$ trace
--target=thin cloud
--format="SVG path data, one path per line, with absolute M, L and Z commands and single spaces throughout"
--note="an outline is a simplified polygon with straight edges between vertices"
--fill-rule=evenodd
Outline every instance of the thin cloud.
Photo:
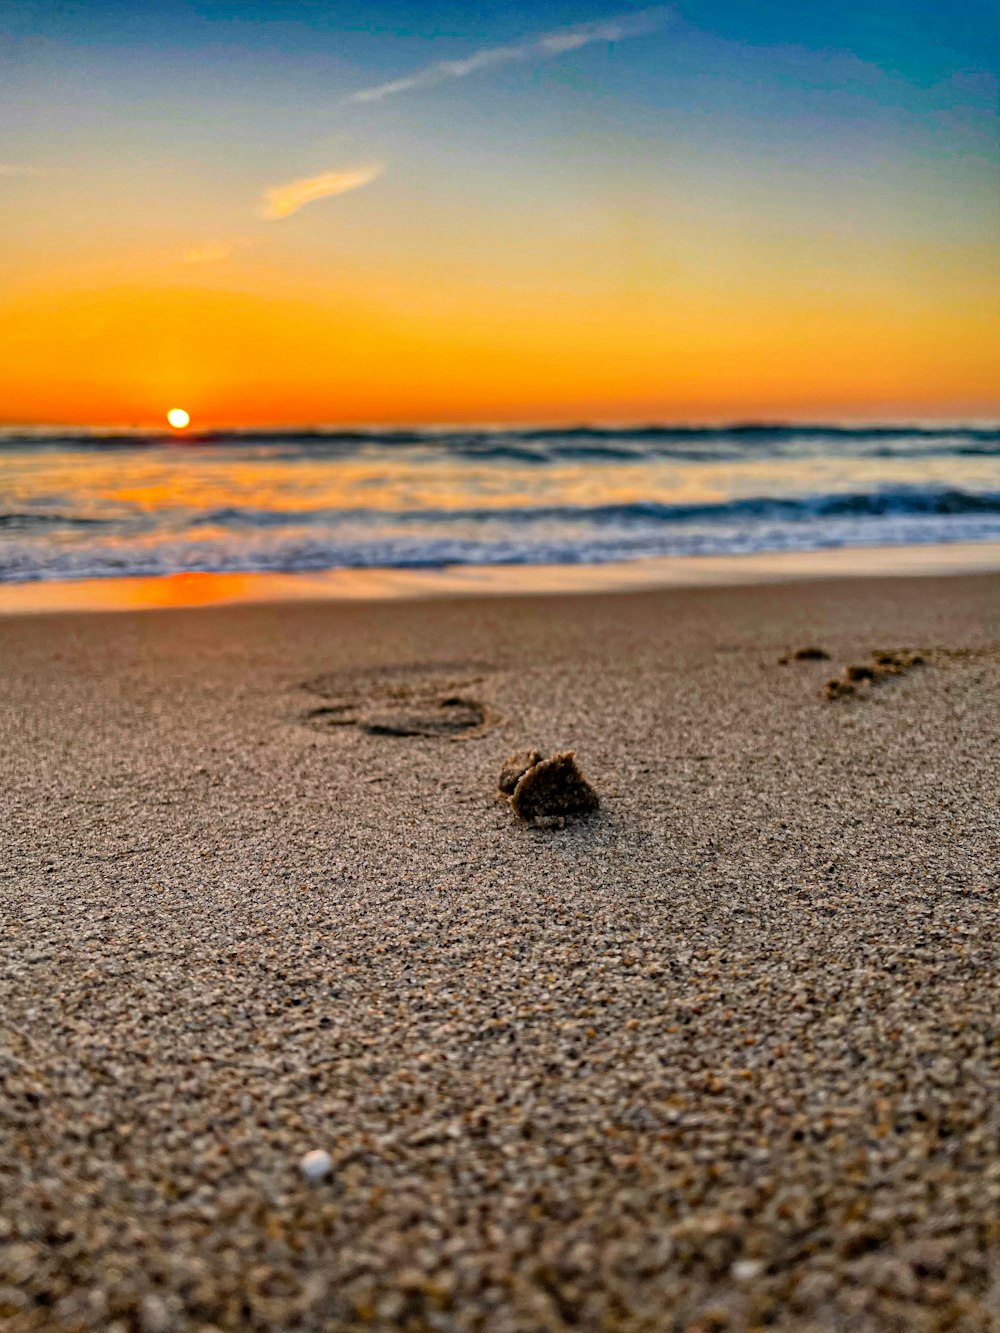
M 265 190 L 260 214 L 267 220 L 276 220 L 286 218 L 305 206 L 316 201 L 360 188 L 374 181 L 383 171 L 382 165 L 375 163 L 345 171 L 331 172 L 297 180 Z
M 44 174 L 43 169 L 29 165 L 6 163 L 0 163 L 0 176 L 7 177 L 34 177 L 41 176 Z
M 448 81 L 465 78 L 475 73 L 502 65 L 551 58 L 597 43 L 610 43 L 653 33 L 663 26 L 670 13 L 665 7 L 655 7 L 614 18 L 587 23 L 560 30 L 511 45 L 483 49 L 464 59 L 438 62 L 405 77 L 352 93 L 342 100 L 341 105 L 378 103 L 392 97 L 412 91 L 432 88 Z

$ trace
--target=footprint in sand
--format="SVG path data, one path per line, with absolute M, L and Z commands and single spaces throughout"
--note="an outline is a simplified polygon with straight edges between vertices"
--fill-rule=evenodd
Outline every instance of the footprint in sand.
M 873 650 L 870 662 L 848 664 L 844 667 L 840 676 L 828 680 L 819 691 L 821 697 L 829 702 L 867 696 L 873 688 L 891 677 L 905 674 L 912 668 L 926 664 L 926 656 L 908 649 L 888 650 Z M 795 662 L 817 662 L 830 660 L 830 654 L 823 648 L 816 646 L 805 646 L 778 659 L 778 665 L 788 665 Z
M 901 650 L 877 650 L 873 652 L 869 663 L 851 664 L 845 666 L 840 677 L 827 681 L 820 691 L 820 696 L 829 702 L 849 698 L 866 697 L 871 690 L 891 677 L 904 675 L 913 668 L 925 665 L 927 660 L 923 654 L 905 649 Z
M 365 674 L 329 673 L 301 686 L 324 699 L 324 703 L 307 711 L 302 720 L 321 731 L 350 725 L 372 735 L 403 737 L 424 737 L 457 740 L 474 739 L 494 729 L 502 721 L 492 708 L 469 692 L 469 687 L 481 683 L 482 675 L 458 680 L 451 678 L 456 664 L 397 666 Z

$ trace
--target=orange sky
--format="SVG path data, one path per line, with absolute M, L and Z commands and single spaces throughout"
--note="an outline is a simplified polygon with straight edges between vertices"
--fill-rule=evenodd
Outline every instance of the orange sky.
M 197 425 L 309 422 L 607 419 L 935 415 L 986 416 L 996 407 L 998 382 L 993 310 L 974 285 L 978 256 L 960 256 L 939 267 L 933 288 L 912 286 L 897 272 L 870 273 L 827 292 L 821 263 L 774 291 L 765 279 L 707 283 L 668 273 L 649 283 L 563 282 L 540 288 L 506 286 L 500 273 L 492 283 L 461 284 L 414 276 L 298 285 L 244 262 L 228 282 L 154 281 L 112 271 L 86 283 L 58 276 L 27 281 L 0 308 L 0 397 L 7 419 L 104 424 L 158 423 L 169 406 L 187 407 Z

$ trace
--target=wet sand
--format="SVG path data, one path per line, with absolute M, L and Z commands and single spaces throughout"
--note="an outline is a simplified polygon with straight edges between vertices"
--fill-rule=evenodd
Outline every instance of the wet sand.
M 135 610 L 334 600 L 402 600 L 508 595 L 638 591 L 682 587 L 757 585 L 791 581 L 910 576 L 933 576 L 1000 572 L 1000 542 L 971 542 L 934 545 L 856 547 L 718 556 L 682 556 L 575 565 L 457 565 L 417 568 L 361 568 L 289 573 L 195 571 L 156 576 L 0 583 L 0 615 L 105 610 Z
M 979 575 L 586 595 L 327 603 L 0 618 L 3 836 L 0 998 L 0 1319 L 10 1330 L 358 1329 L 989 1329 L 996 1326 L 1000 1186 L 997 1031 L 1000 699 L 1000 575 Z M 526 748 L 573 750 L 603 800 L 597 815 L 544 830 L 518 824 L 493 792 L 503 757 Z M 823 681 L 880 647 L 922 651 L 928 662 L 855 698 L 823 703 Z M 458 697 L 478 720 L 469 739 L 371 734 L 372 720 L 405 710 L 423 717 Z M 310 1183 L 298 1162 L 315 1148 L 330 1153 L 330 1174 Z M 818 643 L 832 659 L 777 665 L 783 654 Z

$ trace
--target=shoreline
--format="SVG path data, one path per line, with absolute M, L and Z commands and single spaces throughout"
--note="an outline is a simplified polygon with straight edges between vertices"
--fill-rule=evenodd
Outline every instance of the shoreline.
M 681 556 L 581 565 L 459 565 L 436 569 L 340 569 L 286 573 L 217 573 L 200 571 L 151 576 L 0 584 L 0 616 L 99 611 L 128 611 L 247 605 L 401 601 L 500 596 L 582 594 L 665 590 L 689 587 L 733 587 L 860 578 L 939 577 L 1000 572 L 1000 542 L 937 545 L 856 547 L 797 552 L 764 552 L 738 556 Z

